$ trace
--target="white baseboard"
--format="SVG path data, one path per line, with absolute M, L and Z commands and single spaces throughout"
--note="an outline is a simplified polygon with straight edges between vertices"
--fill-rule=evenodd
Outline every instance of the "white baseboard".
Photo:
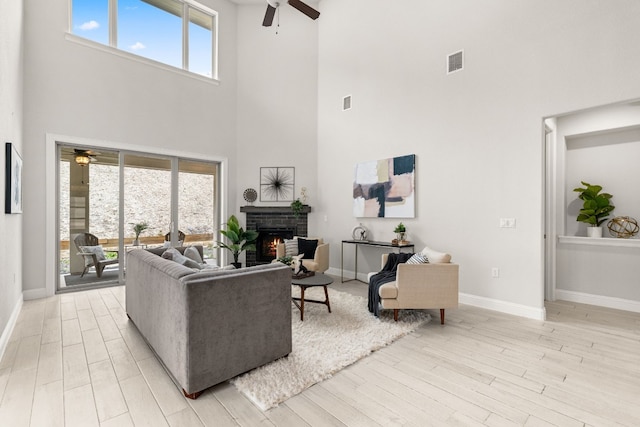
M 546 311 L 544 307 L 540 308 L 533 307 L 479 296 L 469 294 L 459 293 L 459 300 L 460 303 L 513 315 L 524 317 L 536 320 L 546 320 Z
M 23 304 L 23 297 L 21 294 L 20 297 L 16 303 L 13 310 L 11 315 L 0 337 L 0 361 L 2 358 L 8 345 L 9 340 L 14 329 Z
M 613 297 L 590 294 L 579 292 L 556 289 L 555 294 L 556 299 L 561 300 L 592 305 L 600 306 L 615 309 L 640 313 L 640 301 L 630 300 Z
M 46 288 L 37 288 L 39 289 L 34 289 L 23 291 L 23 299 L 26 300 L 32 300 L 44 298 L 48 297 Z

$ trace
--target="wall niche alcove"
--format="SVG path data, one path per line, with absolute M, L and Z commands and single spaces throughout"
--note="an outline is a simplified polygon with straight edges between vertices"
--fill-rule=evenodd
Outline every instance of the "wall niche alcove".
M 581 181 L 602 185 L 604 191 L 613 194 L 611 201 L 616 207 L 609 219 L 618 216 L 630 216 L 640 221 L 640 101 L 602 107 L 554 118 L 546 122 L 553 131 L 555 175 L 555 233 L 550 236 L 554 238 L 555 298 L 640 312 L 640 240 L 637 235 L 629 239 L 622 239 L 611 235 L 606 227 L 607 221 L 603 224 L 603 238 L 595 239 L 586 237 L 586 225 L 575 220 L 582 205 L 573 189 L 581 186 Z

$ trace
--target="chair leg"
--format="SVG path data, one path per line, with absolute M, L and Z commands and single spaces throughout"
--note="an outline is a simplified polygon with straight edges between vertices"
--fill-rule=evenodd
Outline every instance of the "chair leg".
M 83 270 L 83 272 L 81 274 L 80 278 L 82 278 L 85 274 L 88 271 L 89 267 L 85 267 Z
M 399 311 L 398 309 L 394 309 L 394 321 L 397 321 L 398 319 L 398 315 Z
M 103 270 L 105 266 L 99 263 L 95 265 L 96 273 L 98 278 L 101 278 Z
M 442 326 L 445 322 L 445 309 L 440 309 L 440 314 L 441 324 Z

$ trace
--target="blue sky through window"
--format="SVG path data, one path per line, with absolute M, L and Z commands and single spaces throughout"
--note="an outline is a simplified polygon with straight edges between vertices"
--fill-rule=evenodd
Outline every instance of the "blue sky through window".
M 171 10 L 170 12 L 152 5 L 153 0 L 147 2 L 140 0 L 117 0 L 117 48 L 141 56 L 161 62 L 182 69 L 182 3 L 175 0 L 161 0 L 162 7 Z M 73 0 L 72 25 L 72 33 L 103 44 L 109 45 L 108 0 Z M 212 76 L 212 39 L 213 17 L 190 7 L 192 19 L 189 25 L 189 71 L 210 77 Z M 201 25 L 206 21 L 205 28 Z

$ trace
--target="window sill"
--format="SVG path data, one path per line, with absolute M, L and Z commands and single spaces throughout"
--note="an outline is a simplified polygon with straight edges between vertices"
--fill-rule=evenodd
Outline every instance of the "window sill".
M 634 238 L 627 239 L 621 238 L 595 238 L 576 236 L 558 236 L 558 243 L 561 244 L 573 245 L 592 246 L 615 247 L 625 247 L 640 248 L 640 239 Z
M 216 85 L 220 85 L 220 80 L 195 73 L 147 58 L 137 55 L 109 46 L 69 33 L 65 33 L 66 40 L 88 47 L 131 60 L 171 72 L 207 83 Z

